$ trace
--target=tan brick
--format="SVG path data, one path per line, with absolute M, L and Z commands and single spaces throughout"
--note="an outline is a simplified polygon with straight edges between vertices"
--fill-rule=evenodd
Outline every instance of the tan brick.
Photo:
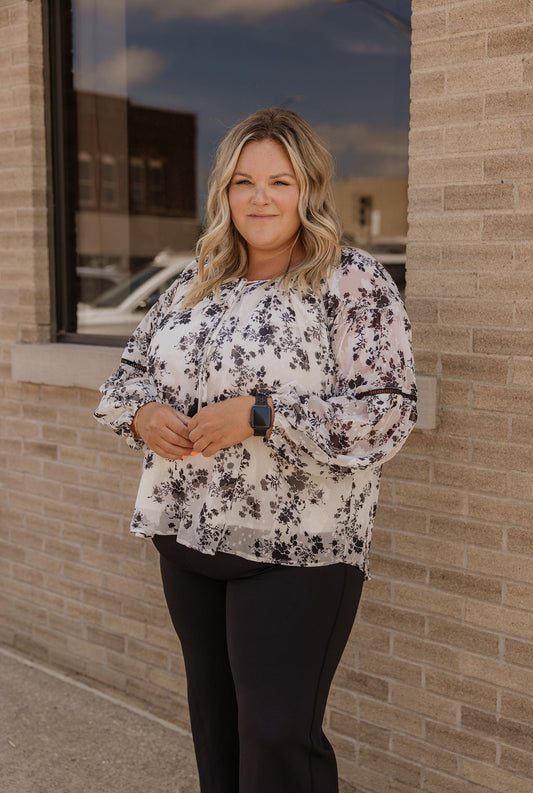
M 531 148 L 533 145 L 533 120 L 523 120 L 521 123 L 521 140 L 522 148 Z
M 362 719 L 368 722 L 375 723 L 381 726 L 390 728 L 400 733 L 406 733 L 418 737 L 422 737 L 423 729 L 423 721 L 421 716 L 405 710 L 393 707 L 389 704 L 371 700 L 361 697 L 359 703 L 359 712 Z
M 488 184 L 472 185 L 450 185 L 444 187 L 444 209 L 453 211 L 471 209 L 475 210 L 496 209 L 513 209 L 515 205 L 514 188 L 511 184 Z
M 367 723 L 359 719 L 346 714 L 335 712 L 331 712 L 330 723 L 331 729 L 337 732 L 354 738 L 363 743 L 368 743 L 374 746 L 388 749 L 390 738 L 390 728 L 388 729 Z
M 517 664 L 523 666 L 530 666 L 532 646 L 531 641 L 520 641 L 513 639 L 506 638 L 505 642 L 504 659 L 512 664 Z
M 449 773 L 456 773 L 458 769 L 458 758 L 456 754 L 441 748 L 430 744 L 426 741 L 423 742 L 400 734 L 392 734 L 392 750 L 402 757 L 409 759 L 418 761 L 425 766 L 435 769 L 439 769 Z
M 513 384 L 518 385 L 531 386 L 533 383 L 533 360 L 530 358 L 515 358 L 513 362 L 513 379 L 512 377 Z
M 516 443 L 512 444 L 502 443 L 491 443 L 481 440 L 473 442 L 472 453 L 472 462 L 478 463 L 501 470 L 506 473 L 510 470 L 517 470 L 527 472 L 533 471 L 533 450 L 528 446 L 521 446 Z M 524 441 L 524 436 L 520 436 L 517 440 Z
M 449 37 L 440 40 L 424 41 L 418 41 L 416 46 L 412 48 L 412 67 L 414 72 L 427 68 L 433 68 L 461 63 L 471 63 L 485 58 L 485 32 L 473 34 Z
M 411 80 L 410 91 L 411 99 L 426 99 L 430 97 L 439 96 L 444 94 L 445 86 L 445 73 L 441 70 L 434 71 L 414 72 Z
M 460 669 L 460 654 L 458 650 L 443 646 L 443 643 L 438 643 L 434 641 L 422 640 L 399 635 L 395 635 L 394 640 L 394 656 L 397 656 L 417 661 L 425 666 L 438 667 L 458 672 Z M 444 635 L 438 638 L 444 642 Z
M 525 752 L 511 748 L 506 746 L 502 746 L 499 765 L 503 769 L 520 774 L 525 777 L 531 776 L 531 754 L 530 750 Z
M 443 193 L 441 187 L 425 187 L 417 188 L 413 187 L 409 192 L 408 196 L 409 206 L 409 211 L 413 213 L 433 213 L 438 212 L 442 209 L 443 201 Z
M 409 278 L 412 269 L 434 269 L 440 266 L 440 261 L 441 249 L 440 245 L 424 243 L 417 243 L 409 241 L 407 247 L 407 278 Z
M 500 89 L 507 89 L 520 86 L 522 82 L 523 68 L 520 60 L 510 60 L 493 62 L 485 61 L 469 65 L 468 70 L 462 66 L 448 69 L 446 75 L 446 95 L 472 94 L 473 92 L 488 91 Z
M 478 217 L 460 214 L 450 215 L 431 214 L 425 215 L 418 214 L 411 218 L 409 228 L 410 238 L 414 241 L 447 241 L 451 240 L 462 241 L 480 241 L 482 219 Z M 488 217 L 483 221 L 487 225 Z M 456 288 L 451 294 L 457 294 Z
M 533 569 L 527 556 L 515 555 L 509 552 L 503 556 L 496 552 L 490 550 L 478 548 L 469 548 L 467 554 L 467 565 L 469 570 L 473 570 L 495 576 L 500 576 L 505 578 L 509 581 L 513 581 L 529 583 L 533 583 Z M 511 510 L 511 506 L 507 505 L 508 509 Z
M 427 737 L 428 741 L 438 746 L 444 747 L 458 755 L 463 756 L 468 756 L 493 762 L 496 762 L 496 745 L 494 741 L 467 733 L 450 727 L 432 722 L 428 722 L 427 727 Z
M 520 184 L 519 187 L 519 206 L 521 210 L 527 210 L 529 211 L 533 210 L 533 184 Z
M 531 787 L 531 778 L 520 778 L 516 775 L 487 764 L 468 758 L 464 758 L 462 765 L 462 771 L 465 778 L 482 785 L 500 793 L 509 793 L 511 790 L 514 793 L 530 793 Z
M 472 404 L 475 409 L 488 410 L 507 412 L 512 412 L 520 414 L 533 414 L 533 404 L 531 388 L 526 388 L 510 387 L 506 388 L 498 386 L 491 386 L 479 384 L 474 384 L 473 389 L 473 399 Z
M 446 127 L 444 146 L 445 151 L 452 153 L 484 152 L 502 149 L 517 149 L 520 141 L 520 128 L 518 122 L 511 120 L 499 122 L 480 122 L 476 124 Z
M 526 669 L 473 654 L 465 653 L 463 663 L 463 675 L 513 691 L 522 693 L 533 690 L 533 670 Z
M 366 649 L 362 647 L 359 652 L 359 672 L 376 675 L 382 678 L 400 681 L 409 685 L 420 686 L 422 682 L 422 669 L 421 665 L 402 660 L 397 657 L 382 654 Z
M 467 31 L 484 30 L 522 22 L 524 18 L 523 3 L 519 0 L 507 0 L 503 3 L 499 0 L 475 0 L 469 3 L 462 3 L 449 9 L 448 25 L 450 33 L 463 33 Z
M 533 89 L 529 88 L 521 89 L 490 93 L 486 95 L 485 102 L 485 116 L 487 119 L 494 118 L 516 118 L 522 116 L 529 116 L 531 104 L 533 100 Z
M 524 474 L 517 471 L 513 471 L 509 473 L 507 487 L 508 496 L 524 501 L 531 501 L 531 495 L 533 492 L 533 474 Z
M 512 325 L 514 313 L 513 309 L 514 305 L 511 301 L 505 303 L 486 300 L 475 301 L 466 299 L 440 299 L 439 304 L 439 317 L 442 324 L 449 326 L 455 325 L 475 327 L 508 326 Z
M 418 298 L 412 297 L 407 300 L 407 310 L 412 322 L 419 322 L 428 324 L 437 322 L 438 318 L 438 303 L 436 299 Z
M 464 705 L 466 703 L 495 712 L 497 705 L 497 689 L 479 682 L 462 678 L 458 678 L 456 674 L 428 668 L 425 677 L 428 691 L 441 695 L 450 700 L 454 700 Z
M 425 130 L 411 130 L 409 134 L 409 156 L 412 158 L 419 156 L 441 154 L 444 152 L 444 138 L 445 132 L 441 129 L 427 129 Z
M 389 685 L 387 681 L 378 678 L 374 676 L 365 674 L 343 666 L 338 668 L 335 678 L 336 685 L 341 688 L 345 688 L 350 691 L 368 695 L 379 700 L 386 701 L 388 697 L 389 689 Z
M 447 23 L 446 12 L 443 8 L 438 10 L 420 11 L 412 16 L 412 41 L 417 44 L 422 41 L 430 39 L 443 38 L 447 30 Z
M 506 587 L 505 605 L 512 608 L 523 609 L 531 611 L 533 610 L 533 587 L 521 584 L 516 584 L 509 582 Z
M 520 328 L 533 328 L 533 301 L 516 301 L 515 308 L 516 317 L 514 325 Z
M 359 765 L 400 781 L 410 785 L 418 787 L 420 780 L 420 769 L 414 764 L 397 757 L 370 747 L 365 746 L 360 748 L 359 757 Z
M 420 613 L 433 613 L 446 615 L 459 619 L 462 612 L 462 596 L 437 591 L 427 586 L 420 586 L 397 582 L 394 588 L 394 602 L 395 606 L 402 608 L 412 609 Z
M 408 506 L 415 506 L 450 514 L 464 514 L 466 507 L 466 497 L 464 493 L 456 489 L 404 482 L 396 482 L 396 496 L 399 504 L 404 504 Z
M 439 559 L 440 563 L 463 568 L 465 560 L 465 553 L 463 548 L 451 542 L 447 542 L 439 538 L 429 537 L 423 537 L 398 531 L 395 532 L 394 547 L 394 556 L 407 557 L 412 561 L 416 560 L 431 564 L 435 559 Z
M 436 459 L 442 459 L 446 460 L 452 458 L 459 462 L 470 460 L 469 442 L 463 438 L 452 438 L 439 434 L 432 434 L 415 432 L 410 437 L 408 441 L 408 448 L 410 453 L 417 454 L 430 454 Z
M 509 364 L 507 358 L 484 355 L 463 355 L 443 353 L 442 358 L 442 378 L 450 378 L 465 379 L 471 381 L 495 383 L 506 383 L 508 378 Z
M 528 358 L 533 348 L 533 331 L 475 329 L 473 333 L 473 342 L 474 352 L 489 354 L 512 355 L 524 355 Z
M 443 697 L 411 687 L 394 684 L 391 691 L 391 701 L 392 705 L 420 714 L 423 714 L 438 722 L 455 725 L 457 720 L 458 706 L 457 704 Z
M 434 588 L 448 592 L 455 595 L 460 595 L 469 598 L 475 598 L 483 600 L 484 603 L 489 602 L 500 603 L 502 598 L 502 585 L 500 581 L 496 580 L 487 580 L 485 577 L 473 575 L 463 571 L 459 572 L 442 569 L 430 569 L 429 585 Z
M 519 417 L 512 417 L 511 422 L 511 432 L 510 441 L 517 443 L 521 443 L 526 437 L 533 437 L 533 418 L 526 416 L 521 416 Z
M 483 217 L 482 239 L 487 241 L 498 240 L 525 240 L 533 238 L 533 216 L 529 213 L 518 213 L 511 215 L 488 215 Z
M 523 25 L 489 31 L 487 41 L 487 53 L 489 57 L 498 57 L 513 55 L 530 54 L 533 49 L 533 25 Z
M 441 157 L 434 156 L 426 159 L 418 158 L 413 159 L 410 165 L 409 181 L 414 186 L 423 186 L 468 183 L 478 183 L 484 181 L 483 166 L 483 159 L 481 155 L 475 156 L 471 155 L 467 156 L 450 155 Z M 435 111 L 433 121 L 442 124 L 442 113 Z
M 520 692 L 517 694 L 506 691 L 502 691 L 501 698 L 501 715 L 511 719 L 524 722 L 528 724 L 533 724 L 533 709 L 531 706 L 530 696 L 526 696 L 524 692 Z
M 450 516 L 431 515 L 430 518 L 430 533 L 438 537 L 455 541 L 459 541 L 473 545 L 501 550 L 503 549 L 503 528 L 497 526 Z
M 424 635 L 425 629 L 425 619 L 423 615 L 402 609 L 383 604 L 374 603 L 363 600 L 360 607 L 360 613 L 358 613 L 358 619 L 371 624 L 389 628 L 409 634 L 418 635 Z
M 481 467 L 475 468 L 471 466 L 466 466 L 436 462 L 434 468 L 434 480 L 437 485 L 448 485 L 454 487 L 461 488 L 461 487 L 473 492 L 496 494 L 505 495 L 507 490 L 507 484 L 502 478 L 499 472 L 489 471 Z

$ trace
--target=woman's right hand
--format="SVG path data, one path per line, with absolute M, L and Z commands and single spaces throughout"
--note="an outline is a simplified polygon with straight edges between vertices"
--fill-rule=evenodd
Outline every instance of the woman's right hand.
M 155 402 L 149 402 L 138 409 L 132 423 L 132 430 L 137 438 L 141 438 L 150 449 L 160 456 L 172 460 L 180 459 L 193 453 L 193 444 L 189 441 L 188 428 L 189 419 L 186 415 L 167 405 Z

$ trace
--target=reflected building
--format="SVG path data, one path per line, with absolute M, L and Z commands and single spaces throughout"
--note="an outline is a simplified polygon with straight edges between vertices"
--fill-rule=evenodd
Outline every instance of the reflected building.
M 347 242 L 366 248 L 384 248 L 388 246 L 393 248 L 405 243 L 407 235 L 407 176 L 403 177 L 380 177 L 348 178 L 337 181 L 334 186 L 335 201 Z
M 135 104 L 122 97 L 77 90 L 77 150 L 78 188 L 76 222 L 78 273 L 87 276 L 101 275 L 100 279 L 83 278 L 80 287 L 82 300 L 90 300 L 93 292 L 102 291 L 109 283 L 141 268 L 161 250 L 192 251 L 197 240 L 199 228 L 196 192 L 196 116 L 191 113 L 158 109 Z

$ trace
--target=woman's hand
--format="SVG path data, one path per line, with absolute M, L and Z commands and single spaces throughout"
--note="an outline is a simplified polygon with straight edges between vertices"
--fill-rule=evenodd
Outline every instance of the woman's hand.
M 250 424 L 250 411 L 256 399 L 252 396 L 239 396 L 214 403 L 202 408 L 189 422 L 189 437 L 195 451 L 208 457 L 213 455 L 220 450 L 236 444 L 253 435 L 253 430 Z
M 141 438 L 149 448 L 161 457 L 172 460 L 180 459 L 193 453 L 193 445 L 189 438 L 188 427 L 190 420 L 186 415 L 169 406 L 155 402 L 151 402 L 144 405 L 136 412 L 132 426 L 132 430 L 136 436 Z

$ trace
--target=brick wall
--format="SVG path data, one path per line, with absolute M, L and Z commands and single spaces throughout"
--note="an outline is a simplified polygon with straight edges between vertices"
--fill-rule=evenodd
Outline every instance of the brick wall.
M 400 456 L 388 464 L 374 545 L 373 573 L 331 705 L 330 723 L 342 736 L 342 773 L 366 791 L 449 793 L 524 793 L 533 789 L 533 566 L 532 562 L 533 494 L 533 218 L 532 207 L 533 155 L 533 3 L 511 0 L 464 2 L 414 0 L 413 20 L 407 292 L 419 373 L 437 376 L 440 384 L 439 429 L 414 433 Z
M 532 570 L 530 545 L 533 483 L 532 348 L 532 185 L 533 3 L 511 0 L 447 3 L 436 0 L 414 0 L 413 11 L 412 128 L 410 138 L 410 221 L 407 290 L 419 371 L 440 379 L 439 427 L 434 431 L 416 431 L 399 457 L 387 464 L 372 557 L 373 580 L 367 585 L 358 621 L 334 683 L 327 718 L 347 790 L 370 793 L 525 793 L 531 789 L 533 721 Z M 0 563 L 3 623 L 0 639 L 24 653 L 140 699 L 179 724 L 187 725 L 183 662 L 163 604 L 155 555 L 150 545 L 127 535 L 139 468 L 139 457 L 91 419 L 96 391 L 12 381 L 10 359 L 13 343 L 50 341 L 50 327 L 41 3 L 0 0 L 0 240 L 0 299 L 1 533 Z

